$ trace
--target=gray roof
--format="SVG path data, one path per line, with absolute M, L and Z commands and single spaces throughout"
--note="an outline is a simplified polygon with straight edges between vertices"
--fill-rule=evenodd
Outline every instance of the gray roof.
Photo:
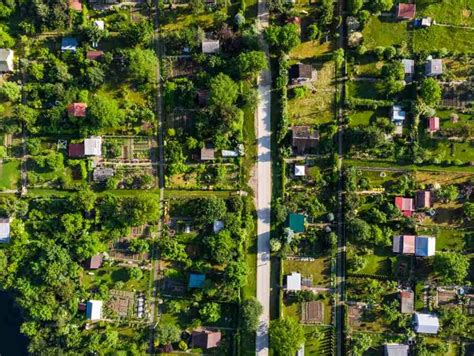
M 426 69 L 425 67 L 426 73 L 426 74 L 431 75 L 439 75 L 443 73 L 443 70 L 442 59 L 429 59 L 426 64 Z
M 218 53 L 220 49 L 220 44 L 219 40 L 203 40 L 202 43 L 202 53 L 209 54 L 211 54 Z
M 404 70 L 405 74 L 410 74 L 414 73 L 414 67 L 415 63 L 414 60 L 410 59 L 404 59 L 403 58 L 402 63 L 404 67 Z
M 408 354 L 409 347 L 408 345 L 400 344 L 387 344 L 385 345 L 384 346 L 384 355 L 387 356 L 407 356 Z

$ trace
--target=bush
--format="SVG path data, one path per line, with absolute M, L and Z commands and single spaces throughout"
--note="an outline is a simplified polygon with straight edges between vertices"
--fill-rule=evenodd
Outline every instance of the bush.
M 297 87 L 293 89 L 293 93 L 295 98 L 302 98 L 306 96 L 308 92 L 308 88 L 305 86 L 300 86 L 302 87 Z

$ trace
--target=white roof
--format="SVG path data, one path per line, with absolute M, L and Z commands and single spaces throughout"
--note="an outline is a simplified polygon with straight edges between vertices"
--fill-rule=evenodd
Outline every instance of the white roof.
M 10 239 L 10 223 L 11 219 L 7 218 L 8 219 L 0 219 L 0 243 L 8 243 Z
M 219 40 L 203 40 L 202 43 L 202 53 L 209 54 L 211 54 L 218 53 L 220 49 L 220 44 Z
M 400 344 L 385 344 L 384 347 L 385 355 L 388 356 L 407 356 L 408 354 L 409 347 L 408 345 Z
M 1 48 L 0 51 L 0 72 L 4 72 L 13 71 L 13 58 L 14 52 L 12 51 L 14 50 Z
M 224 229 L 224 222 L 220 220 L 215 220 L 213 223 L 213 231 L 214 233 L 218 233 L 222 230 Z
M 414 60 L 410 59 L 402 59 L 402 63 L 404 67 L 404 70 L 405 74 L 410 74 L 414 73 L 414 64 L 415 64 Z
M 297 350 L 299 351 L 297 351 L 295 356 L 304 356 L 305 354 L 305 346 L 304 344 Z
M 102 317 L 102 306 L 103 302 L 98 300 L 91 300 L 87 302 L 86 315 L 89 320 L 100 320 Z
M 392 108 L 392 121 L 395 122 L 403 122 L 405 119 L 406 115 L 405 111 L 403 111 L 401 106 L 397 105 L 394 105 Z
M 94 22 L 94 26 L 101 30 L 104 30 L 105 28 L 105 22 L 102 20 L 95 20 Z
M 293 271 L 291 275 L 287 275 L 287 291 L 300 291 L 301 289 L 301 274 Z
M 415 321 L 415 331 L 419 333 L 436 334 L 438 333 L 439 325 L 439 321 L 437 316 L 433 314 L 432 314 L 415 313 L 415 317 L 414 315 Z
M 295 169 L 294 174 L 296 176 L 305 176 L 305 166 L 303 165 L 295 165 Z
M 239 156 L 238 152 L 237 152 L 233 150 L 223 150 L 221 151 L 222 157 L 237 157 Z
M 85 155 L 94 156 L 101 156 L 101 153 L 102 141 L 101 137 L 91 137 L 89 138 L 84 140 L 84 153 Z

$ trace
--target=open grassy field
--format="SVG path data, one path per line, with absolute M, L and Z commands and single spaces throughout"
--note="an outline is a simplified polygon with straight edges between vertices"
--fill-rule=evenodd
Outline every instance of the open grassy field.
M 445 0 L 441 1 L 425 0 L 417 0 L 416 4 L 417 8 L 417 15 L 427 16 L 431 17 L 439 23 L 467 26 L 474 26 L 474 0 Z
M 384 99 L 380 95 L 379 91 L 377 90 L 376 83 L 372 82 L 362 81 L 350 81 L 346 84 L 349 92 L 348 95 L 355 98 L 374 99 Z
M 436 115 L 440 118 L 440 125 L 442 129 L 445 128 L 450 128 L 461 127 L 464 125 L 474 126 L 474 115 L 460 113 L 453 111 L 449 111 L 445 110 L 443 111 L 438 111 Z M 458 122 L 454 124 L 451 120 L 451 114 L 455 114 L 458 115 Z
M 407 22 L 395 22 L 390 18 L 381 18 L 372 16 L 369 20 L 363 31 L 364 40 L 364 44 L 368 49 L 372 49 L 378 46 L 384 46 L 382 47 L 399 45 L 403 42 L 408 42 L 408 37 Z
M 293 98 L 289 99 L 289 114 L 292 125 L 312 125 L 332 122 L 334 119 L 334 99 L 335 94 L 332 83 L 334 76 L 334 64 L 331 60 L 326 62 L 317 62 L 313 64 L 317 72 L 317 80 L 311 83 L 312 86 L 303 97 Z
M 376 61 L 368 60 L 370 61 L 363 62 L 354 66 L 354 74 L 358 76 L 369 77 L 379 77 L 381 74 L 381 70 L 383 66 L 386 63 L 383 61 Z
M 464 163 L 474 161 L 474 152 L 473 145 L 469 142 L 453 142 L 446 140 L 440 140 L 430 139 L 427 135 L 420 140 L 423 147 L 427 149 L 431 155 L 431 157 L 436 157 L 442 160 L 459 160 Z
M 333 42 L 325 42 L 322 44 L 316 41 L 307 41 L 303 42 L 291 51 L 290 56 L 292 59 L 301 60 L 311 58 L 315 58 L 329 54 L 333 49 Z
M 432 26 L 425 29 L 417 29 L 413 35 L 413 48 L 416 53 L 424 51 L 429 53 L 443 49 L 457 53 L 474 53 L 474 29 L 464 29 L 440 26 Z
M 316 261 L 303 261 L 289 260 L 287 259 L 283 261 L 283 267 L 282 265 L 284 275 L 289 274 L 293 272 L 297 272 L 301 273 L 303 277 L 313 277 L 313 286 L 318 285 L 325 285 L 329 284 L 329 261 L 327 257 L 321 257 L 314 260 Z
M 11 160 L 0 163 L 0 189 L 17 189 L 17 184 L 20 178 L 20 160 Z

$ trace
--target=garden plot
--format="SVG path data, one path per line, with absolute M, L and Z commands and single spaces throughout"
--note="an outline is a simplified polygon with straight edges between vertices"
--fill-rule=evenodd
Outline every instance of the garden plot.
M 335 89 L 333 84 L 334 76 L 334 65 L 333 61 L 319 62 L 310 62 L 317 71 L 317 79 L 306 86 L 298 88 L 294 88 L 289 91 L 289 110 L 290 120 L 292 125 L 313 125 L 334 122 L 334 111 Z
M 143 261 L 148 261 L 150 257 L 149 253 L 147 251 L 141 252 L 132 252 L 130 249 L 131 240 L 136 239 L 146 239 L 151 237 L 155 227 L 146 225 L 147 226 L 133 227 L 131 230 L 130 234 L 115 241 L 111 243 L 108 253 L 111 258 L 118 261 L 132 262 L 139 263 Z
M 428 28 L 415 30 L 413 34 L 413 48 L 415 53 L 424 52 L 431 53 L 434 51 L 446 50 L 450 52 L 459 53 L 472 53 L 474 48 L 474 29 L 466 29 L 436 25 L 435 25 Z
M 167 179 L 167 187 L 174 189 L 181 189 L 194 190 L 198 189 L 213 190 L 235 190 L 239 183 L 239 165 L 228 163 L 222 164 L 207 164 L 189 165 L 186 173 L 175 174 Z
M 474 101 L 474 95 L 469 87 L 468 83 L 454 84 L 451 83 L 444 86 L 443 89 L 441 101 L 441 105 L 447 107 L 451 107 L 459 109 L 464 109 L 470 107 Z M 473 38 L 474 36 L 474 30 L 473 32 Z
M 0 162 L 0 189 L 2 190 L 6 189 L 11 190 L 17 189 L 20 178 L 20 161 L 15 159 L 7 159 L 9 160 L 4 160 Z
M 363 31 L 364 40 L 364 44 L 369 50 L 379 46 L 385 47 L 390 46 L 400 45 L 404 42 L 408 42 L 409 37 L 408 32 L 408 28 L 409 24 L 406 22 L 399 22 L 390 17 L 379 17 L 371 16 Z
M 416 5 L 417 15 L 428 17 L 432 17 L 435 21 L 439 23 L 463 26 L 474 26 L 474 0 L 445 0 L 441 1 L 423 0 L 417 0 Z
M 126 163 L 145 163 L 157 158 L 156 157 L 157 143 L 155 139 L 151 137 L 143 137 L 137 136 L 133 137 L 115 136 L 106 136 L 104 142 L 106 159 L 111 162 Z

